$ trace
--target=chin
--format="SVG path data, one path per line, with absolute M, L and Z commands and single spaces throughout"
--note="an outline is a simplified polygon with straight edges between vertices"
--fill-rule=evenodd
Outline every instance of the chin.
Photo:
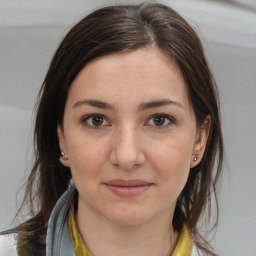
M 113 218 L 111 219 L 112 223 L 113 223 L 120 226 L 138 226 L 143 224 L 147 222 L 147 219 L 145 217 L 137 218 L 133 216 L 120 216 L 116 218 Z
M 129 209 L 125 208 L 127 209 L 112 211 L 111 211 L 109 216 L 107 217 L 111 222 L 117 224 L 115 225 L 128 226 L 136 226 L 141 225 L 149 221 L 153 216 L 150 216 L 149 212 L 144 209 L 145 210 L 140 209 L 142 210 Z

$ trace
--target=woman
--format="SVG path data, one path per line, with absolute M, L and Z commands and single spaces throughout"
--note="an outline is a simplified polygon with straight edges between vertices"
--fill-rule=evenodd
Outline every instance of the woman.
M 73 27 L 61 43 L 53 58 L 39 95 L 34 134 L 35 142 L 35 163 L 26 184 L 26 196 L 22 206 L 28 203 L 31 207 L 31 218 L 14 230 L 3 233 L 1 237 L 2 255 L 141 255 L 215 255 L 206 240 L 201 236 L 197 227 L 199 219 L 208 210 L 210 215 L 211 192 L 215 193 L 216 186 L 221 170 L 223 147 L 216 90 L 213 78 L 206 61 L 201 43 L 197 35 L 184 19 L 169 7 L 159 4 L 144 3 L 139 5 L 113 6 L 100 9 L 90 14 Z

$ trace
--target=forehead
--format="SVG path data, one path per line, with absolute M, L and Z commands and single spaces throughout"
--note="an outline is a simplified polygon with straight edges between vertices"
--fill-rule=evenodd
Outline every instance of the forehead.
M 113 54 L 94 60 L 89 63 L 82 69 L 74 80 L 71 86 L 68 97 L 68 101 L 77 101 L 83 98 L 95 98 L 106 101 L 112 101 L 116 100 L 121 104 L 120 100 L 126 100 L 140 101 L 144 99 L 148 101 L 164 97 L 167 98 L 171 96 L 172 100 L 181 101 L 185 104 L 189 104 L 186 85 L 182 74 L 177 64 L 171 59 L 157 49 L 147 48 L 144 48 L 122 53 Z

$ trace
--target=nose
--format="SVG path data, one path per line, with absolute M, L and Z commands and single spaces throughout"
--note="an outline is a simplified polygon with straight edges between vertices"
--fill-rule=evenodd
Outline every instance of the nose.
M 131 129 L 125 128 L 127 129 L 121 129 L 117 131 L 117 132 L 113 134 L 112 145 L 112 147 L 110 155 L 110 160 L 112 164 L 124 170 L 130 170 L 141 165 L 145 162 L 145 156 L 143 151 L 142 148 L 141 138 L 139 134 L 134 130 L 136 129 Z

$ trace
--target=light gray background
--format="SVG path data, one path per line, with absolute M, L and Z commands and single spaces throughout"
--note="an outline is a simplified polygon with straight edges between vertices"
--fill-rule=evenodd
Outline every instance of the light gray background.
M 168 0 L 159 2 L 169 4 L 182 13 L 199 33 L 203 41 L 208 59 L 219 86 L 222 109 L 223 130 L 226 148 L 226 160 L 220 197 L 220 220 L 217 232 L 212 244 L 220 255 L 231 256 L 255 256 L 256 220 L 255 216 L 256 206 L 256 172 L 255 168 L 256 138 L 255 134 L 256 128 L 256 26 L 256 4 L 254 0 L 241 1 L 237 0 L 235 5 L 212 1 L 186 0 Z M 49 0 L 45 1 L 19 0 L 14 1 L 0 0 L 0 155 L 1 167 L 0 190 L 0 230 L 8 228 L 17 208 L 15 201 L 16 192 L 24 180 L 25 172 L 31 166 L 32 136 L 32 110 L 38 90 L 42 82 L 51 58 L 61 39 L 72 25 L 87 13 L 97 7 L 111 3 L 128 2 L 133 1 L 93 1 Z M 21 201 L 18 195 L 18 203 Z

